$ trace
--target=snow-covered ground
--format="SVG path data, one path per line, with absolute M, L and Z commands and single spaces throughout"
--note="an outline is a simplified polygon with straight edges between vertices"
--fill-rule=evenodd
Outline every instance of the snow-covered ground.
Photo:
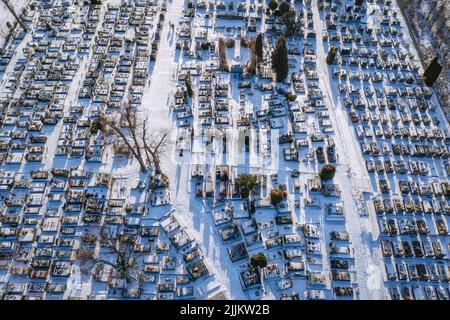
M 13 26 L 16 22 L 14 16 L 12 15 L 3 2 L 0 2 L 0 48 L 4 46 L 5 42 L 5 36 L 8 35 L 9 31 L 6 25 L 9 21 Z M 15 10 L 17 14 L 21 14 L 20 13 L 25 6 L 29 0 L 17 0 L 13 1 L 10 1 L 10 2 L 12 6 Z
M 243 297 L 235 267 L 230 262 L 224 245 L 216 233 L 204 205 L 193 196 L 189 178 L 190 163 L 185 163 L 181 158 L 180 163 L 174 162 L 172 158 L 177 156 L 173 151 L 172 154 L 163 165 L 170 174 L 172 196 L 175 200 L 173 206 L 177 209 L 177 213 L 195 234 L 204 250 L 206 256 L 214 266 L 218 279 L 225 284 L 232 298 L 239 298 Z M 366 251 L 366 247 L 376 245 L 372 243 L 363 243 L 363 231 L 352 192 L 347 175 L 347 170 L 356 158 L 362 164 L 362 158 L 346 150 L 349 146 L 342 141 L 355 143 L 353 138 L 341 132 L 348 132 L 348 127 L 340 128 L 336 121 L 338 152 L 341 156 L 336 181 L 341 185 L 343 192 L 342 200 L 344 204 L 352 243 L 355 250 L 356 277 L 359 285 L 361 298 L 368 299 L 381 298 L 369 290 L 366 283 L 368 264 L 373 263 L 369 260 L 368 255 L 372 249 Z M 151 117 L 157 119 L 158 126 L 165 127 L 170 126 L 171 120 L 168 108 L 166 96 L 161 92 L 167 92 L 167 88 L 174 85 L 175 68 L 179 59 L 183 63 L 189 63 L 189 58 L 182 59 L 176 56 L 180 52 L 174 50 L 173 35 L 169 33 L 162 35 L 161 51 L 155 66 L 152 84 L 148 94 L 144 94 L 144 106 Z M 299 210 L 298 215 L 299 222 L 304 221 L 321 224 L 324 236 L 337 227 L 329 227 L 322 217 L 311 210 L 302 214 Z M 264 174 L 276 172 L 280 183 L 285 180 L 289 185 L 289 176 L 292 169 L 288 163 L 280 159 L 280 165 L 275 171 L 253 168 Z M 318 46 L 318 70 L 323 76 L 320 80 L 322 91 L 328 92 L 327 74 L 323 66 L 324 56 L 323 48 Z M 167 20 L 178 25 L 180 14 L 180 1 L 174 1 L 170 8 Z M 356 178 L 365 172 L 364 167 L 352 165 L 353 178 L 358 182 L 364 178 Z M 257 110 L 262 96 L 256 91 L 251 102 Z M 224 75 L 224 83 L 231 81 L 232 91 L 236 92 L 237 81 Z M 315 24 L 320 26 L 321 22 L 318 16 L 317 6 L 314 1 Z M 203 13 L 198 12 L 193 24 L 195 33 L 195 27 L 203 17 Z M 221 35 L 211 31 L 208 36 L 208 40 L 217 40 Z M 269 209 L 264 216 L 257 215 L 257 221 L 268 219 L 271 215 Z M 300 282 L 296 282 L 296 292 L 304 290 Z M 234 107 L 233 118 L 237 120 L 240 114 Z M 226 54 L 230 58 L 235 50 L 229 49 Z M 222 21 L 219 22 L 227 27 L 234 24 Z M 248 171 L 251 167 L 239 165 L 244 171 Z M 312 170 L 307 168 L 300 170 L 306 174 Z M 250 151 L 249 159 L 258 156 Z M 239 95 L 233 95 L 234 102 L 238 100 Z M 317 43 L 321 43 L 321 37 L 320 32 Z M 324 242 L 322 250 L 327 250 Z M 326 266 L 322 271 L 329 272 Z M 261 30 L 266 28 L 263 22 Z M 334 122 L 338 116 L 334 113 Z M 328 265 L 324 259 L 324 266 Z M 258 214 L 263 214 L 263 210 Z
M 324 38 L 325 18 L 318 1 L 291 1 L 296 11 L 305 13 L 304 28 L 315 32 L 315 37 L 288 37 L 287 48 L 298 50 L 289 55 L 290 73 L 299 75 L 298 94 L 294 102 L 289 102 L 277 89 L 261 90 L 261 85 L 273 86 L 293 92 L 293 81 L 276 85 L 270 78 L 255 76 L 241 79 L 237 73 L 222 72 L 211 66 L 217 59 L 217 44 L 220 38 L 236 40 L 234 46 L 225 50 L 229 66 L 245 65 L 251 56 L 250 50 L 240 45 L 240 36 L 255 37 L 257 32 L 246 31 L 248 25 L 242 20 L 223 19 L 224 9 L 209 7 L 196 9 L 190 18 L 186 0 L 150 1 L 145 4 L 150 37 L 144 41 L 147 54 L 158 45 L 155 61 L 148 62 L 148 79 L 141 85 L 132 84 L 132 69 L 119 71 L 120 59 L 134 56 L 121 46 L 119 52 L 110 52 L 113 40 L 136 37 L 137 27 L 125 21 L 125 32 L 113 32 L 109 28 L 120 11 L 125 20 L 132 20 L 124 0 L 104 1 L 98 10 L 69 6 L 65 42 L 86 40 L 87 52 L 67 50 L 55 41 L 64 38 L 37 27 L 39 19 L 50 16 L 48 9 L 33 13 L 30 31 L 23 38 L 14 38 L 8 49 L 11 57 L 0 80 L 0 98 L 9 101 L 30 95 L 27 85 L 34 82 L 38 90 L 63 90 L 51 106 L 39 101 L 36 106 L 59 111 L 65 120 L 58 118 L 55 125 L 44 125 L 40 132 L 46 139 L 41 161 L 36 163 L 21 158 L 20 145 L 16 145 L 0 168 L 6 186 L 8 174 L 27 177 L 34 170 L 74 169 L 80 176 L 64 181 L 64 193 L 54 180 L 43 186 L 32 179 L 33 195 L 27 197 L 28 189 L 5 187 L 7 199 L 43 202 L 38 207 L 47 211 L 36 218 L 40 225 L 50 217 L 57 224 L 70 218 L 79 219 L 60 228 L 36 229 L 37 239 L 23 241 L 34 260 L 42 261 L 30 251 L 40 241 L 51 241 L 52 237 L 74 240 L 70 251 L 85 247 L 85 235 L 98 233 L 98 227 L 83 220 L 87 214 L 83 208 L 74 213 L 66 207 L 68 199 L 80 190 L 105 206 L 100 219 L 117 231 L 135 238 L 135 244 L 143 249 L 140 261 L 148 268 L 139 299 L 174 299 L 175 291 L 165 291 L 164 284 L 176 284 L 177 289 L 194 292 L 188 298 L 206 299 L 218 294 L 233 299 L 254 299 L 307 298 L 320 293 L 324 299 L 389 299 L 380 243 L 382 237 L 372 203 L 373 196 L 381 196 L 376 176 L 367 172 L 366 162 L 370 157 L 362 154 L 360 143 L 343 103 L 338 84 L 326 62 L 328 45 Z M 81 120 L 98 117 L 100 110 L 114 115 L 117 109 L 106 107 L 111 87 L 126 82 L 121 101 L 129 98 L 137 87 L 142 90 L 141 103 L 136 104 L 139 117 L 148 118 L 147 129 L 151 132 L 165 130 L 170 133 L 170 143 L 161 160 L 162 171 L 169 177 L 170 204 L 152 206 L 149 199 L 160 191 L 149 189 L 150 172 L 140 172 L 139 163 L 133 157 L 115 155 L 113 148 L 84 126 Z M 47 293 L 43 298 L 122 298 L 106 267 L 95 273 L 102 281 L 80 272 L 80 262 L 70 258 L 68 278 L 49 276 L 42 282 L 53 286 L 67 284 L 61 295 Z M 39 59 L 50 52 L 24 56 L 33 41 L 34 48 L 50 46 L 65 67 L 69 64 L 60 53 L 67 52 L 76 68 L 65 81 L 29 80 Z M 332 182 L 342 191 L 338 196 L 327 196 L 310 189 L 322 165 L 316 154 L 319 147 L 328 147 L 328 138 L 332 138 L 336 147 L 336 174 Z M 265 32 L 264 57 L 261 66 L 270 66 L 270 53 L 279 35 L 268 31 L 274 19 L 257 7 L 267 1 L 242 1 L 246 5 L 256 5 L 253 12 L 246 6 L 253 18 L 258 32 Z M 12 261 L 12 267 L 0 270 L 0 295 L 6 290 L 12 300 L 22 294 L 39 295 L 24 287 L 29 278 L 12 275 L 9 270 L 22 270 L 29 260 Z M 246 201 L 235 194 L 233 183 L 241 173 L 257 174 L 261 186 L 252 196 L 258 203 L 256 211 L 251 217 L 244 208 Z M 266 253 L 271 268 L 263 268 L 264 280 L 261 286 L 244 288 L 241 275 L 249 271 L 247 258 L 258 252 Z M 184 283 L 177 277 L 186 277 L 188 264 L 184 254 L 197 245 L 210 275 Z M 190 76 L 194 97 L 186 99 L 187 125 L 178 119 L 174 92 L 185 87 L 184 75 Z M 83 143 L 102 149 L 97 162 L 63 151 Z M 286 188 L 286 208 L 263 205 L 273 188 Z M 2 128 L 2 138 L 15 142 L 23 138 L 12 137 L 24 125 L 8 118 Z M 431 169 L 431 179 L 446 178 L 444 163 L 432 158 L 424 160 Z M 227 88 L 221 93 L 229 104 L 223 116 L 230 121 L 226 124 L 218 124 L 219 86 Z M 249 256 L 232 263 L 229 251 L 237 245 L 242 245 Z M 194 241 L 180 248 L 160 249 L 173 243 L 181 233 Z M 93 34 L 107 41 L 97 46 L 97 39 L 80 28 L 80 21 L 89 21 L 94 27 Z M 195 49 L 197 39 L 216 43 L 216 52 Z M 206 114 L 200 93 L 211 89 L 211 115 Z M 216 223 L 217 216 L 232 207 L 237 217 L 224 223 Z M 146 227 L 154 227 L 160 231 L 155 240 L 151 241 L 139 235 Z M 434 96 L 431 101 L 438 106 L 434 116 L 441 121 L 440 128 L 450 128 Z M 94 184 L 98 172 L 112 178 L 106 187 Z M 222 240 L 223 235 L 231 233 L 227 226 L 237 225 L 237 240 Z M 342 209 L 344 218 L 329 218 L 327 208 Z M 299 153 L 299 161 L 285 160 L 284 153 L 290 149 Z M 399 194 L 397 177 L 389 177 L 393 196 Z M 353 288 L 352 293 L 344 297 L 337 296 L 335 288 Z M 229 170 L 225 183 L 216 173 L 225 164 Z M 279 143 L 279 136 L 292 133 L 294 143 Z M 81 97 L 80 93 L 93 85 L 96 91 L 90 98 Z M 116 59 L 110 68 L 97 63 L 106 57 Z M 376 11 L 366 25 L 377 26 L 380 11 Z M 254 244 L 242 230 L 256 228 Z M 166 223 L 171 216 L 180 233 L 174 233 Z M 210 68 L 217 77 L 209 81 L 201 78 Z M 68 188 L 67 183 L 84 179 L 89 183 Z M 22 239 L 33 228 L 20 224 Z M 145 207 L 144 213 L 134 214 L 129 207 Z M 291 223 L 277 224 L 279 217 L 291 217 Z M 190 36 L 182 38 L 181 34 L 188 24 L 191 29 Z M 306 63 L 307 51 L 313 52 L 313 63 Z M 54 0 L 54 10 L 61 10 L 62 1 Z M 2 232 L 9 232 L 9 224 L 1 221 Z M 348 240 L 331 237 L 337 232 L 344 237 L 348 231 Z M 244 80 L 250 81 L 250 89 L 240 89 Z M 412 43 L 406 30 L 401 42 Z M 203 179 L 195 179 L 194 170 L 202 171 Z M 238 124 L 246 117 L 250 119 L 248 127 Z M 190 48 L 179 49 L 180 41 L 185 41 Z M 418 56 L 410 46 L 411 60 Z M 106 217 L 122 222 L 106 223 Z M 111 254 L 105 253 L 104 259 L 115 259 Z M 326 139 L 313 141 L 319 134 Z M 51 39 L 48 45 L 38 39 Z M 30 121 L 29 113 L 20 115 Z M 428 180 L 412 176 L 410 180 Z M 9 208 L 2 196 L 3 208 Z M 295 273 L 287 267 L 299 267 Z M 246 136 L 249 142 L 248 151 L 245 146 Z M 333 254 L 331 248 L 343 250 Z M 324 97 L 310 98 L 314 93 Z M 7 16 L 0 16 L 1 25 Z M 323 278 L 323 284 L 313 282 Z M 20 107 L 32 113 L 27 106 Z M 94 250 L 102 251 L 99 244 Z

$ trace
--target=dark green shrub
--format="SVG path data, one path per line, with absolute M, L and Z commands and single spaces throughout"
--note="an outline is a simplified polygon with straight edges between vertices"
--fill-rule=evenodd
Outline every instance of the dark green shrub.
M 256 38 L 255 47 L 255 52 L 257 56 L 259 61 L 261 61 L 263 58 L 263 35 L 260 33 L 259 33 Z
M 209 49 L 211 45 L 211 43 L 207 41 L 205 41 L 201 43 L 201 49 L 204 50 L 209 50 Z
M 90 131 L 91 134 L 95 134 L 99 131 L 101 131 L 104 129 L 103 120 L 101 118 L 97 118 L 99 119 L 95 119 L 91 124 Z
M 296 100 L 297 99 L 297 95 L 289 92 L 285 95 L 287 99 L 287 100 L 292 102 Z
M 285 196 L 285 192 L 283 190 L 277 189 L 272 189 L 270 193 L 270 197 L 272 205 L 276 206 L 283 200 Z
M 192 97 L 193 95 L 193 91 L 190 78 L 187 74 L 185 78 L 185 83 L 188 95 L 190 96 L 188 97 Z
M 289 70 L 288 59 L 288 50 L 286 46 L 286 41 L 283 35 L 277 40 L 277 44 L 272 54 L 272 68 L 276 74 L 276 81 L 281 82 L 285 80 L 288 75 Z
M 273 12 L 274 11 L 278 8 L 278 2 L 275 0 L 270 0 L 269 5 L 268 5 L 270 10 Z
M 335 166 L 330 164 L 327 164 L 323 166 L 319 174 L 320 178 L 323 180 L 329 180 L 334 178 L 336 170 L 336 168 Z
M 263 252 L 259 252 L 250 257 L 250 262 L 251 266 L 255 269 L 259 268 L 263 268 L 267 266 L 267 258 Z
M 337 49 L 335 47 L 331 47 L 329 51 L 327 56 L 326 61 L 328 65 L 332 64 L 335 60 L 337 52 Z
M 251 195 L 250 194 L 253 189 L 257 184 L 257 177 L 256 175 L 248 174 L 241 174 L 235 181 L 236 185 L 239 187 L 240 193 L 242 198 L 247 198 Z

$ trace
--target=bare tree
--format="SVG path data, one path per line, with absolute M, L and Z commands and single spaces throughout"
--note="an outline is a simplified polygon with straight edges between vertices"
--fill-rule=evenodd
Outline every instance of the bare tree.
M 152 131 L 152 133 L 148 135 L 147 125 L 148 117 L 143 122 L 142 134 L 144 147 L 145 152 L 148 159 L 153 165 L 157 174 L 163 174 L 161 167 L 161 161 L 160 157 L 165 150 L 168 145 L 169 139 L 169 133 L 167 129 L 163 129 Z
M 142 279 L 141 267 L 138 259 L 143 255 L 135 250 L 134 241 L 126 236 L 121 235 L 114 231 L 108 227 L 102 227 L 98 236 L 91 234 L 84 235 L 89 237 L 101 245 L 106 246 L 110 253 L 115 254 L 115 261 L 106 260 L 99 256 L 95 249 L 87 248 L 81 248 L 76 250 L 76 259 L 80 262 L 82 267 L 92 272 L 97 267 L 103 265 L 108 265 L 114 270 L 117 278 L 125 281 L 127 285 L 134 281 L 139 283 Z
M 21 26 L 25 32 L 29 29 L 25 25 L 22 20 L 17 14 L 14 9 L 14 8 L 9 1 L 10 0 L 1 0 L 5 5 L 10 12 Z
M 8 32 L 2 29 L 0 29 L 0 36 L 1 38 L 6 40 L 8 37 Z
M 142 151 L 143 145 L 139 141 L 136 133 L 137 129 L 137 123 L 136 110 L 127 103 L 121 110 L 120 115 L 103 116 L 103 130 L 108 136 L 112 136 L 114 142 L 124 144 L 129 152 L 131 152 L 134 157 L 139 163 L 141 171 L 147 171 L 147 166 L 142 155 Z
M 130 104 L 126 104 L 121 110 L 120 114 L 115 116 L 105 116 L 103 128 L 105 133 L 113 137 L 113 141 L 123 144 L 133 155 L 138 161 L 142 172 L 147 171 L 149 163 L 153 165 L 156 174 L 162 174 L 161 165 L 161 155 L 165 150 L 169 142 L 169 132 L 167 129 L 151 130 L 148 125 L 149 121 L 147 116 L 142 122 L 138 116 L 136 108 L 132 108 Z

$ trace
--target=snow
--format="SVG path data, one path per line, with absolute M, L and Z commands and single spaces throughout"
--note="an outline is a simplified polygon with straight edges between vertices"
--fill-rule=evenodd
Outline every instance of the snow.
M 231 263 L 225 248 L 217 234 L 205 206 L 198 201 L 192 193 L 189 183 L 189 165 L 184 163 L 176 163 L 174 157 L 167 156 L 162 166 L 169 174 L 173 203 L 178 216 L 193 234 L 204 250 L 205 255 L 213 267 L 217 281 L 225 285 L 232 299 L 241 299 L 246 298 L 241 289 L 237 273 L 232 270 L 237 268 Z M 357 279 L 365 279 L 369 263 L 375 264 L 367 258 L 373 248 L 366 252 L 366 244 L 361 237 L 363 231 L 355 205 L 352 189 L 346 176 L 347 168 L 351 168 L 355 181 L 359 175 L 368 180 L 368 176 L 362 176 L 365 171 L 362 158 L 356 152 L 348 152 L 348 144 L 342 141 L 352 142 L 351 151 L 359 147 L 350 135 L 351 129 L 345 120 L 345 113 L 333 106 L 333 123 L 339 133 L 337 141 L 338 147 L 338 154 L 344 155 L 341 159 L 338 169 L 339 174 L 337 180 L 344 192 L 342 198 L 345 208 L 352 243 L 355 249 L 355 257 L 357 269 Z M 170 112 L 168 108 L 168 92 L 171 86 L 175 85 L 174 77 L 178 58 L 175 54 L 173 36 L 166 27 L 162 33 L 160 50 L 154 69 L 151 86 L 144 94 L 144 113 L 150 115 L 150 119 L 155 119 L 151 126 L 155 130 L 155 123 L 160 128 L 175 128 L 170 125 L 171 119 Z M 165 23 L 169 21 L 177 25 L 180 17 L 183 1 L 174 0 L 168 11 Z M 318 63 L 318 70 L 322 77 L 320 81 L 323 92 L 329 92 L 328 73 L 325 63 Z M 378 293 L 371 293 L 364 281 L 358 281 L 360 288 L 361 299 L 379 298 L 384 297 Z M 281 181 L 286 181 L 291 169 L 280 167 L 277 172 Z M 313 7 L 316 27 L 322 25 L 315 0 Z M 325 61 L 325 55 L 323 49 L 319 45 L 317 61 Z M 262 98 L 258 91 L 253 99 L 255 104 Z M 316 222 L 320 218 L 317 213 L 308 218 Z M 231 163 L 240 164 L 239 159 L 231 158 Z M 228 60 L 233 56 L 229 48 L 227 52 Z M 250 153 L 250 159 L 257 159 L 258 155 Z M 320 44 L 322 35 L 318 32 L 318 38 L 316 42 Z M 218 33 L 210 39 L 218 39 L 221 35 Z M 239 114 L 236 107 L 234 114 L 234 119 Z M 321 220 L 321 226 L 326 227 L 326 223 Z M 237 90 L 233 97 L 237 101 Z M 265 219 L 257 216 L 257 221 Z M 326 253 L 325 242 L 322 249 Z M 240 165 L 245 171 L 247 166 Z M 236 89 L 236 82 L 231 84 Z M 297 288 L 297 292 L 305 291 Z M 239 46 L 236 40 L 235 48 Z M 278 168 L 276 162 L 273 167 Z M 327 255 L 322 255 L 325 260 Z M 277 146 L 276 142 L 271 145 Z
M 13 26 L 16 22 L 14 16 L 12 15 L 3 2 L 0 2 L 0 37 L 0 48 L 4 46 L 5 42 L 5 39 L 3 35 L 9 34 L 8 33 L 8 29 L 6 26 L 7 22 L 10 22 Z M 18 15 L 19 15 L 21 11 L 29 0 L 13 0 L 15 1 L 10 1 L 10 2 L 12 6 L 15 10 Z
M 345 207 L 345 211 L 347 215 L 347 224 L 351 239 L 355 249 L 355 261 L 358 282 L 360 286 L 361 299 L 381 299 L 386 298 L 380 290 L 370 290 L 367 286 L 367 282 L 361 279 L 366 279 L 369 266 L 378 266 L 378 262 L 381 256 L 371 257 L 371 251 L 378 253 L 374 243 L 365 243 L 362 237 L 365 230 L 374 233 L 378 230 L 377 225 L 369 224 L 360 216 L 356 206 L 356 193 L 363 187 L 363 191 L 372 192 L 371 188 L 368 186 L 369 178 L 361 152 L 354 152 L 360 148 L 354 137 L 353 128 L 347 123 L 347 116 L 336 95 L 337 87 L 330 83 L 331 76 L 329 75 L 328 68 L 325 62 L 326 56 L 323 44 L 323 34 L 320 30 L 325 30 L 318 8 L 317 2 L 313 1 L 314 24 L 317 31 L 316 35 L 318 70 L 321 77 L 320 81 L 322 90 L 326 95 L 329 103 L 332 116 L 333 127 L 337 129 L 337 137 L 336 141 L 340 165 L 337 169 L 337 180 L 341 186 L 343 193 L 342 197 Z
M 277 174 L 277 180 L 269 181 L 261 193 L 266 199 L 270 188 L 282 184 L 287 186 L 289 207 L 293 215 L 294 225 L 285 227 L 267 228 L 262 231 L 264 239 L 276 231 L 281 235 L 292 234 L 299 235 L 298 226 L 306 223 L 316 225 L 321 237 L 309 241 L 318 245 L 321 254 L 315 263 L 308 261 L 309 271 L 330 274 L 329 235 L 331 231 L 348 231 L 352 250 L 353 280 L 351 285 L 358 288 L 358 299 L 387 299 L 380 248 L 377 220 L 372 206 L 365 206 L 379 191 L 374 177 L 369 176 L 353 126 L 349 122 L 338 92 L 337 82 L 332 80 L 329 68 L 325 62 L 328 48 L 323 41 L 324 23 L 318 8 L 317 0 L 312 1 L 313 20 L 317 38 L 311 41 L 316 54 L 319 87 L 325 95 L 324 101 L 329 113 L 338 155 L 337 172 L 334 181 L 340 186 L 342 196 L 334 198 L 318 197 L 323 205 L 319 208 L 305 208 L 304 199 L 309 193 L 304 186 L 307 179 L 315 177 L 320 167 L 319 163 L 306 160 L 306 150 L 301 150 L 301 162 L 284 161 L 277 138 L 288 131 L 289 122 L 286 116 L 272 120 L 278 129 L 260 126 L 259 131 L 253 129 L 249 130 L 251 145 L 248 153 L 242 151 L 242 134 L 236 124 L 242 113 L 259 111 L 269 108 L 264 93 L 258 90 L 246 95 L 246 102 L 241 106 L 237 78 L 229 74 L 219 73 L 220 82 L 230 84 L 231 109 L 230 116 L 232 122 L 228 131 L 229 155 L 221 156 L 223 147 L 217 138 L 206 148 L 209 142 L 209 135 L 202 136 L 198 108 L 193 108 L 195 133 L 192 147 L 183 147 L 185 156 L 181 157 L 177 139 L 181 131 L 174 120 L 172 94 L 178 83 L 178 74 L 183 67 L 200 61 L 176 50 L 177 32 L 169 27 L 169 22 L 179 27 L 186 0 L 171 0 L 168 4 L 155 63 L 151 63 L 149 84 L 145 86 L 139 115 L 150 119 L 148 126 L 149 131 L 166 130 L 170 131 L 171 145 L 162 158 L 162 169 L 169 176 L 171 205 L 165 206 L 149 206 L 149 214 L 142 219 L 143 223 L 151 225 L 167 214 L 173 214 L 189 236 L 195 239 L 204 255 L 211 276 L 195 282 L 197 296 L 204 299 L 222 292 L 230 299 L 279 299 L 281 294 L 275 289 L 275 281 L 265 280 L 262 298 L 261 291 L 243 290 L 239 277 L 246 260 L 232 263 L 227 250 L 231 246 L 222 240 L 212 217 L 212 211 L 221 208 L 220 204 L 216 207 L 209 201 L 196 196 L 195 183 L 191 176 L 191 163 L 206 164 L 206 174 L 214 174 L 213 166 L 225 163 L 236 169 L 235 173 L 251 172 L 260 174 L 269 180 L 272 174 Z M 88 163 L 83 159 L 58 159 L 55 155 L 59 138 L 64 126 L 61 120 L 56 126 L 44 129 L 43 133 L 48 137 L 45 158 L 41 167 L 46 170 L 75 167 L 81 170 L 113 174 L 114 180 L 110 189 L 106 191 L 108 198 L 129 200 L 129 204 L 148 202 L 148 193 L 134 190 L 135 185 L 147 177 L 131 157 L 115 157 L 111 146 L 107 147 L 101 164 Z M 89 116 L 95 111 L 93 105 L 78 98 L 78 90 L 86 76 L 92 57 L 91 53 L 86 56 L 80 56 L 80 65 L 72 81 L 67 96 L 61 103 L 64 107 L 64 115 L 69 115 L 69 106 L 81 104 L 84 108 L 83 116 Z M 76 268 L 67 282 L 69 288 L 64 297 L 74 296 L 104 298 L 108 296 L 107 285 L 94 283 Z M 208 41 L 236 36 L 236 29 L 226 31 L 236 23 L 213 17 L 207 21 L 197 12 L 194 28 L 196 32 L 201 26 L 208 25 Z M 32 38 L 28 32 L 23 41 L 10 44 L 15 53 L 0 83 L 0 91 L 2 99 L 10 95 L 7 78 L 11 75 L 24 47 Z M 344 205 L 345 223 L 330 222 L 324 215 L 324 203 Z M 243 64 L 250 58 L 249 50 L 240 46 L 238 38 L 234 47 L 226 50 L 229 64 L 233 61 Z M 266 249 L 260 244 L 248 248 L 249 255 L 265 250 L 271 262 L 283 264 L 280 249 Z M 254 218 L 259 223 L 274 221 L 274 208 L 258 208 Z M 308 282 L 303 278 L 293 280 L 293 287 L 286 292 L 298 292 L 303 299 Z M 308 133 L 320 131 L 317 116 L 309 116 L 305 128 Z M 293 170 L 300 170 L 300 192 L 295 192 L 292 176 Z M 270 154 L 266 157 L 256 148 L 257 140 L 266 147 L 271 146 Z M 36 167 L 22 163 L 15 171 L 25 174 Z M 433 160 L 431 164 L 434 169 L 432 176 L 439 177 L 443 168 Z M 303 41 L 290 40 L 288 46 L 303 47 Z M 241 207 L 242 200 L 231 200 L 236 210 Z M 326 298 L 333 299 L 328 278 Z M 263 32 L 267 26 L 264 17 L 258 25 Z M 255 84 L 259 86 L 270 81 L 255 79 Z M 440 119 L 446 119 L 440 107 L 437 114 Z M 1 11 L 0 22 L 7 18 L 5 11 Z M 105 14 L 105 6 L 101 7 L 101 22 Z M 26 4 L 23 0 L 15 3 L 18 7 Z M 269 43 L 275 42 L 276 38 L 266 37 Z M 410 49 L 417 58 L 417 53 L 414 48 Z M 116 0 L 106 3 L 121 3 Z M 199 84 L 194 80 L 194 88 Z M 186 136 L 190 142 L 190 132 Z

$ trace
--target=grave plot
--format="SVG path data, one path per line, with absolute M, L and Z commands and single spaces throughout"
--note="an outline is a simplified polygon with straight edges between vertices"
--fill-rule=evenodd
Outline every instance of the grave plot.
M 288 299 L 358 299 L 360 295 L 353 254 L 353 246 L 346 227 L 346 214 L 341 196 L 341 176 L 333 180 L 321 179 L 318 174 L 324 164 L 340 165 L 335 141 L 337 134 L 330 116 L 329 107 L 318 72 L 316 57 L 316 35 L 314 30 L 313 9 L 311 2 L 292 2 L 287 10 L 298 21 L 295 26 L 286 26 L 280 15 L 272 14 L 264 1 L 247 1 L 237 4 L 232 2 L 194 1 L 192 7 L 185 6 L 180 20 L 174 28 L 177 67 L 174 76 L 174 88 L 169 98 L 171 117 L 176 129 L 174 155 L 184 173 L 177 177 L 187 190 L 186 201 L 200 204 L 191 212 L 184 209 L 179 213 L 185 220 L 195 220 L 190 229 L 214 245 L 205 245 L 205 258 L 212 260 L 218 280 L 225 277 L 232 297 Z M 276 82 L 277 75 L 272 68 L 277 46 L 286 46 L 286 56 L 289 70 L 282 81 Z M 346 239 L 338 240 L 331 237 L 335 233 L 348 235 Z M 354 202 L 350 197 L 347 208 L 354 211 Z M 211 247 L 220 248 L 211 252 Z M 254 262 L 259 257 L 262 262 Z
M 423 69 L 409 37 L 405 22 L 396 3 L 391 1 L 369 1 L 361 6 L 348 1 L 337 3 L 333 1 L 320 1 L 321 17 L 326 27 L 323 46 L 328 53 L 327 60 L 329 73 L 337 108 L 348 114 L 348 123 L 355 129 L 354 137 L 359 142 L 373 192 L 366 197 L 368 205 L 378 224 L 383 263 L 383 278 L 391 299 L 447 299 L 449 294 L 448 277 L 448 265 L 445 261 L 449 247 L 447 236 L 448 216 L 447 211 L 448 169 L 448 124 L 433 90 L 424 84 L 422 78 Z

